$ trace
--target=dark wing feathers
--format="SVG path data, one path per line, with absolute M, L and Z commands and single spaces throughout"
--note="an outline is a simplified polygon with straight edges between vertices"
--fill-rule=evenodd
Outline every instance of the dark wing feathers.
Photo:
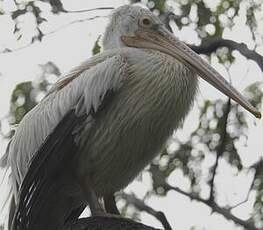
M 86 206 L 85 202 L 81 196 L 77 199 L 70 199 L 65 190 L 69 189 L 69 194 L 76 191 L 71 191 L 73 187 L 78 187 L 76 179 L 71 173 L 70 166 L 77 150 L 75 139 L 76 130 L 83 128 L 86 124 L 88 116 L 92 117 L 91 122 L 96 118 L 98 114 L 104 110 L 107 104 L 111 101 L 114 96 L 113 90 L 109 89 L 101 98 L 100 104 L 96 112 L 91 105 L 89 114 L 80 116 L 83 112 L 81 108 L 83 100 L 80 99 L 76 109 L 69 111 L 59 123 L 53 131 L 47 138 L 33 158 L 27 173 L 20 188 L 19 199 L 15 215 L 13 221 L 13 226 L 12 230 L 59 229 L 64 229 L 67 221 L 71 222 L 77 219 Z
M 89 126 L 107 106 L 114 95 L 115 91 L 119 89 L 124 76 L 123 73 L 126 67 L 123 63 L 123 58 L 119 55 L 118 56 L 105 59 L 106 55 L 92 64 L 105 61 L 105 65 L 101 66 L 101 70 L 93 76 L 94 80 L 90 80 L 90 84 L 98 86 L 98 90 L 91 88 L 90 94 L 96 93 L 92 96 L 89 112 L 86 111 L 85 100 L 81 97 L 75 108 L 68 112 L 52 132 L 46 139 L 32 159 L 30 166 L 20 188 L 19 193 L 18 202 L 15 215 L 13 219 L 13 230 L 18 230 L 65 229 L 64 225 L 66 220 L 72 220 L 78 217 L 86 205 L 80 194 L 76 193 L 74 188 L 79 186 L 76 181 L 76 178 L 71 173 L 72 161 L 78 149 L 75 143 L 78 131 Z M 71 78 L 64 81 L 61 86 L 67 85 L 71 81 L 75 79 L 73 75 Z M 98 102 L 99 106 L 94 109 L 92 100 Z M 99 89 L 101 93 L 98 98 L 94 99 Z M 109 66 L 111 66 L 110 74 L 106 74 Z M 51 224 L 58 221 L 57 225 Z M 87 68 L 87 64 L 81 69 Z M 105 75 L 101 74 L 104 70 Z M 106 82 L 104 78 L 108 78 Z M 79 191 L 79 188 L 75 190 Z M 57 226 L 63 226 L 62 228 Z
M 64 182 L 60 175 L 61 171 L 65 171 L 65 164 L 73 158 L 77 148 L 74 142 L 74 137 L 72 134 L 73 129 L 83 121 L 86 117 L 77 117 L 74 110 L 67 113 L 51 134 L 47 138 L 33 159 L 20 189 L 19 200 L 15 215 L 13 222 L 13 230 L 37 229 L 33 227 L 45 205 L 47 205 L 49 197 L 47 196 L 58 195 L 53 193 L 58 193 L 59 188 L 57 187 L 59 178 L 62 182 L 61 187 Z M 77 209 L 82 209 L 85 207 L 77 207 Z

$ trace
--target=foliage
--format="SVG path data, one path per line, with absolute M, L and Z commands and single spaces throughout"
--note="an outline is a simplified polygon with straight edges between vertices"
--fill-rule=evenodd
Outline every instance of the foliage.
M 100 53 L 101 49 L 101 45 L 100 47 L 99 42 L 101 36 L 99 36 L 95 42 L 95 43 L 92 50 L 92 54 L 94 55 L 98 53 Z
M 171 189 L 166 183 L 172 175 L 180 171 L 190 185 L 189 191 L 184 191 L 191 198 L 209 205 L 213 211 L 219 196 L 214 182 L 219 162 L 224 160 L 231 168 L 236 170 L 238 174 L 248 170 L 254 172 L 254 178 L 250 190 L 256 191 L 253 213 L 251 213 L 251 221 L 263 227 L 263 158 L 248 168 L 242 162 L 236 143 L 246 144 L 248 132 L 248 122 L 245 115 L 238 106 L 221 100 L 205 101 L 200 105 L 199 123 L 196 129 L 192 131 L 188 140 L 183 141 L 174 137 L 170 140 L 170 144 L 150 166 L 147 170 L 151 173 L 152 187 L 144 198 L 156 195 L 163 196 Z M 256 14 L 260 9 L 261 1 L 220 0 L 213 9 L 204 0 L 175 0 L 171 1 L 161 0 L 153 0 L 151 1 L 143 1 L 153 12 L 164 18 L 169 15 L 168 26 L 174 23 L 179 31 L 189 27 L 194 27 L 200 44 L 204 43 L 208 40 L 214 38 L 222 38 L 225 28 L 230 29 L 234 27 L 234 21 L 241 14 L 240 5 L 245 3 L 246 13 L 246 22 L 252 35 L 254 43 L 257 36 L 257 25 Z M 11 124 L 18 124 L 24 115 L 37 104 L 49 89 L 53 79 L 60 75 L 60 71 L 53 62 L 49 62 L 41 66 L 42 70 L 41 76 L 35 81 L 19 83 L 14 90 L 11 98 L 10 115 Z M 24 15 L 31 14 L 35 17 L 36 34 L 32 35 L 31 43 L 42 40 L 44 34 L 41 29 L 41 25 L 48 22 L 42 11 L 43 4 L 50 6 L 50 12 L 57 16 L 68 11 L 63 8 L 63 1 L 57 0 L 37 0 L 33 1 L 15 1 L 16 9 L 10 13 L 14 23 L 14 33 L 19 40 L 24 33 L 21 29 L 20 20 Z M 245 91 L 253 106 L 260 107 L 263 95 L 260 83 L 256 83 L 250 85 Z M 236 60 L 228 48 L 220 48 L 214 53 L 221 64 L 227 67 Z M 92 49 L 93 54 L 99 53 L 101 48 L 99 44 L 99 36 Z M 208 171 L 203 167 L 208 158 L 212 156 L 215 164 L 210 165 Z M 226 209 L 231 214 L 231 207 L 222 207 L 223 212 Z M 139 212 L 133 212 L 132 216 L 138 218 Z M 130 207 L 125 203 L 123 213 Z M 141 0 L 130 0 L 132 4 Z M 7 13 L 0 9 L 0 14 Z M 175 11 L 175 15 L 167 13 Z M 205 192 L 209 187 L 209 193 Z
M 51 62 L 47 62 L 46 64 L 40 65 L 41 70 L 41 74 L 36 80 L 32 81 L 23 82 L 17 85 L 13 91 L 11 96 L 9 121 L 10 125 L 14 125 L 19 124 L 24 115 L 40 102 L 40 101 L 47 93 L 51 85 L 60 74 L 60 72 L 58 68 L 55 64 Z M 14 134 L 14 130 L 11 130 L 9 134 L 3 136 L 6 138 L 10 138 Z M 50 80 L 53 79 L 53 81 Z
M 196 130 L 192 132 L 189 139 L 185 142 L 172 138 L 172 144 L 173 148 L 169 148 L 163 151 L 161 155 L 151 164 L 149 171 L 152 175 L 153 187 L 152 193 L 164 196 L 170 189 L 166 182 L 170 176 L 180 170 L 190 183 L 190 188 L 188 194 L 191 199 L 194 197 L 216 201 L 220 195 L 217 192 L 214 181 L 217 171 L 218 163 L 211 165 L 209 170 L 205 171 L 204 163 L 207 157 L 214 156 L 215 162 L 219 161 L 223 159 L 228 163 L 230 167 L 234 168 L 241 173 L 246 169 L 239 155 L 236 144 L 243 140 L 243 144 L 246 145 L 247 133 L 247 123 L 245 115 L 239 109 L 237 105 L 231 105 L 230 110 L 226 115 L 226 107 L 229 105 L 221 100 L 215 101 L 204 101 L 200 109 L 199 124 Z M 246 4 L 246 23 L 250 29 L 254 40 L 257 33 L 257 23 L 255 15 L 260 9 L 261 1 L 235 1 L 231 0 L 225 1 L 219 1 L 216 7 L 212 9 L 207 5 L 207 1 L 191 0 L 177 0 L 175 5 L 177 14 L 169 20 L 174 21 L 178 30 L 191 26 L 196 27 L 196 32 L 201 44 L 206 43 L 207 40 L 215 38 L 221 38 L 225 29 L 233 27 L 235 18 L 240 16 L 240 4 Z M 254 179 L 250 189 L 254 189 L 257 195 L 254 204 L 254 212 L 251 216 L 255 223 L 263 225 L 263 202 L 263 170 L 262 159 L 254 165 L 249 168 L 254 172 Z M 257 82 L 246 88 L 246 95 L 250 102 L 256 107 L 260 108 L 263 95 L 261 85 L 262 83 Z M 220 63 L 227 67 L 236 60 L 229 49 L 223 47 L 217 50 L 216 55 Z M 176 10 L 165 1 L 160 10 L 160 14 L 167 14 L 167 12 Z M 146 1 L 146 4 L 153 12 L 160 1 Z M 202 197 L 208 186 L 210 190 L 207 197 Z M 131 0 L 132 3 L 141 1 Z M 232 207 L 225 207 L 230 211 Z
M 43 4 L 50 7 L 50 12 L 54 14 L 55 15 L 60 14 L 60 13 L 65 11 L 62 2 L 59 0 L 36 0 L 34 1 L 14 1 L 15 5 L 15 10 L 11 11 L 11 16 L 14 22 L 14 34 L 17 35 L 17 40 L 21 39 L 23 35 L 24 35 L 22 30 L 21 29 L 21 21 L 23 21 L 23 17 L 30 15 L 34 16 L 35 26 L 35 33 L 36 34 L 32 35 L 31 41 L 32 43 L 36 41 L 41 41 L 44 35 L 40 27 L 42 23 L 47 21 L 47 19 L 46 18 L 42 16 L 42 9 L 41 7 Z M 4 11 L 3 14 L 5 13 Z

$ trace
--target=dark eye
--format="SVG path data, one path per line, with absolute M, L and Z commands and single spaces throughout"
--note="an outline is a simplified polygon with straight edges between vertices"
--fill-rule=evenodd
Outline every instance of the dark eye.
M 142 19 L 141 17 L 140 24 L 141 26 L 145 27 L 149 27 L 153 24 L 152 23 L 151 19 L 147 17 L 143 17 Z

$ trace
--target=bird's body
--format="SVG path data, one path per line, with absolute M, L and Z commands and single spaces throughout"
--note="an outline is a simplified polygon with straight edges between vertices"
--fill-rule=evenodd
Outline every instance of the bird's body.
M 81 66 L 82 74 L 61 88 L 57 88 L 30 112 L 23 119 L 9 147 L 11 165 L 16 165 L 13 169 L 16 183 L 21 184 L 29 165 L 30 160 L 50 133 L 68 111 L 79 103 L 83 103 L 79 112 L 81 116 L 91 109 L 91 103 L 95 108 L 95 112 L 90 114 L 80 127 L 76 127 L 74 134 L 78 147 L 75 154 L 77 159 L 78 165 L 76 169 L 80 174 L 91 173 L 95 179 L 94 182 L 95 190 L 101 195 L 117 191 L 127 185 L 153 158 L 159 151 L 173 131 L 184 118 L 188 111 L 193 101 L 197 86 L 197 79 L 192 72 L 176 60 L 157 51 L 141 50 L 134 48 L 123 48 L 97 55 L 90 61 L 85 63 Z M 110 102 L 105 102 L 96 108 L 101 102 L 98 102 L 100 95 L 96 98 L 89 98 L 90 91 L 95 89 L 88 89 L 85 84 L 92 79 L 96 85 L 100 83 L 102 87 L 109 84 L 116 84 L 116 93 L 109 92 Z M 107 72 L 113 76 L 112 83 L 102 82 L 107 80 Z M 79 99 L 85 94 L 84 103 Z M 98 71 L 103 76 L 96 78 Z M 61 104 L 61 101 L 67 101 L 67 104 Z M 154 68 L 146 68 L 154 64 Z
M 82 135 L 80 156 L 79 170 L 90 170 L 95 179 L 94 182 L 95 190 L 101 195 L 117 191 L 125 187 L 156 155 L 169 137 L 186 115 L 193 101 L 197 86 L 197 79 L 192 72 L 187 69 L 180 63 L 168 56 L 155 51 L 151 52 L 144 50 L 124 49 L 120 54 L 121 65 L 125 66 L 123 73 L 124 79 L 120 89 L 111 99 L 111 103 L 106 104 L 96 115 L 94 124 L 90 131 L 90 135 Z M 146 68 L 154 64 L 154 68 L 148 69 Z M 189 90 L 183 90 L 185 86 Z M 120 65 L 115 67 L 119 69 Z
M 103 41 L 104 51 L 85 62 L 59 81 L 45 98 L 23 118 L 12 139 L 3 161 L 6 165 L 11 167 L 12 185 L 16 203 L 19 204 L 15 224 L 22 223 L 26 226 L 39 214 L 45 220 L 49 215 L 55 223 L 48 229 L 56 229 L 68 219 L 79 215 L 84 205 L 89 204 L 93 215 L 99 213 L 101 209 L 97 197 L 104 197 L 125 187 L 158 153 L 164 145 L 169 137 L 184 119 L 192 105 L 197 89 L 197 74 L 239 103 L 258 117 L 261 115 L 232 87 L 211 67 L 167 30 L 159 19 L 148 10 L 135 6 L 123 6 L 115 11 L 105 33 Z M 57 206 L 45 205 L 45 200 L 48 196 L 57 201 Z M 56 196 L 57 191 L 62 194 Z M 22 182 L 24 186 L 20 189 Z

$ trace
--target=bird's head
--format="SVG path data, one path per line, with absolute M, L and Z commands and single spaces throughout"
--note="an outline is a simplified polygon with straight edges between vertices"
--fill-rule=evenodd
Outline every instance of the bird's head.
M 142 26 L 148 22 L 151 23 L 156 20 L 159 25 L 161 22 L 158 17 L 154 16 L 149 10 L 138 6 L 125 5 L 120 7 L 113 11 L 110 22 L 107 27 L 103 39 L 103 49 L 109 49 L 118 48 L 126 46 L 122 41 L 121 38 L 123 35 L 128 36 L 135 36 L 136 31 Z M 145 18 L 145 21 L 142 20 Z
M 103 41 L 104 49 L 120 48 L 125 46 L 139 48 L 157 50 L 168 55 L 169 55 L 183 63 L 186 67 L 197 73 L 201 77 L 220 91 L 235 101 L 242 106 L 256 117 L 261 118 L 261 113 L 255 108 L 232 86 L 212 67 L 197 54 L 186 45 L 174 36 L 165 26 L 160 19 L 147 9 L 137 6 L 125 5 L 116 9 L 112 15 L 111 20 L 107 28 Z

